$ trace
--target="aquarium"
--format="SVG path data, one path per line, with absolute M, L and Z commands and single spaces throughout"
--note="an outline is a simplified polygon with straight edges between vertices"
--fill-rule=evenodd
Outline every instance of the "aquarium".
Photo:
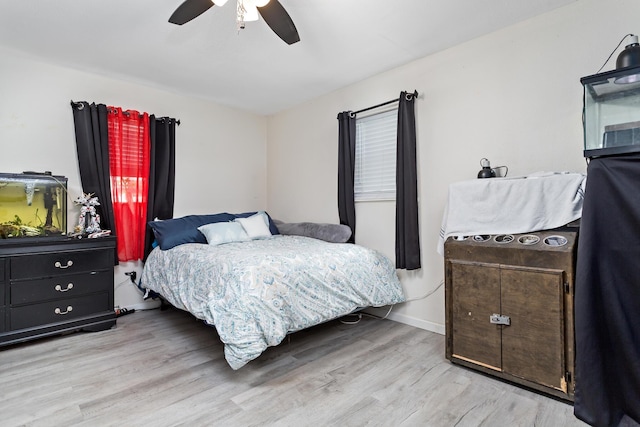
M 26 173 L 16 174 L 0 173 L 0 243 L 6 239 L 31 238 L 66 235 L 67 227 L 67 178 L 63 176 L 57 176 L 45 171 L 45 173 Z
M 628 67 L 581 78 L 584 90 L 584 108 L 583 112 L 584 130 L 584 157 L 590 157 L 640 152 L 640 67 Z

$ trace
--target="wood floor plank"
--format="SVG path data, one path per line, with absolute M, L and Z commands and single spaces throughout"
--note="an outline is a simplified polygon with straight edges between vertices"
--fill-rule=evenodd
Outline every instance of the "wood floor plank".
M 75 425 L 82 426 L 136 425 L 177 426 L 221 425 L 230 426 L 431 426 L 435 427 L 512 425 L 519 426 L 585 426 L 574 415 L 571 405 L 452 364 L 444 358 L 444 336 L 386 320 L 382 321 L 365 317 L 356 325 L 347 325 L 336 321 L 290 335 L 280 346 L 267 349 L 263 355 L 237 371 L 232 370 L 224 359 L 224 349 L 214 329 L 178 310 L 138 312 L 118 319 L 117 327 L 104 332 L 68 334 L 0 349 L 0 410 L 3 426 Z

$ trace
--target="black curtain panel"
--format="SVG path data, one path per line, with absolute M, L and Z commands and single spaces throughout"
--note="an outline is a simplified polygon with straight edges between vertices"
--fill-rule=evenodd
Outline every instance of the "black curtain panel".
M 103 104 L 80 102 L 71 101 L 75 128 L 78 163 L 83 193 L 93 193 L 98 199 L 101 204 L 95 208 L 100 215 L 102 229 L 114 230 L 114 214 L 111 196 L 109 158 L 109 148 L 107 118 L 107 107 Z
M 352 232 L 351 236 L 348 241 L 350 243 L 355 243 L 356 220 L 355 210 L 354 189 L 355 154 L 356 138 L 356 123 L 355 114 L 350 111 L 338 113 L 339 129 L 338 178 L 338 206 L 340 223 L 349 226 Z
M 415 113 L 414 106 L 417 92 L 409 93 L 402 91 L 399 98 L 398 117 L 397 141 L 396 178 L 396 268 L 412 270 L 421 268 L 418 217 L 416 143 Z
M 590 161 L 581 221 L 576 270 L 575 311 L 576 363 L 575 416 L 593 426 L 635 425 L 630 419 L 640 424 L 640 200 L 637 193 L 640 180 L 640 154 L 595 158 Z
M 151 114 L 150 119 L 150 134 L 151 154 L 148 201 L 147 222 L 152 221 L 156 218 L 161 219 L 168 219 L 173 218 L 175 186 L 175 134 L 176 120 L 171 118 L 157 118 Z M 151 228 L 147 226 L 144 261 L 151 251 L 154 238 Z

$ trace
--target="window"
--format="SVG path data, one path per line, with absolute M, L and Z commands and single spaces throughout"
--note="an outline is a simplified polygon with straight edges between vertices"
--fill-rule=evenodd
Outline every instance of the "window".
M 148 166 L 145 165 L 145 156 L 148 156 L 148 141 L 144 141 L 148 130 L 145 122 L 136 118 L 129 120 L 130 115 L 125 115 L 123 122 L 110 121 L 109 135 L 113 136 L 110 140 L 109 154 L 110 158 L 112 198 L 113 203 L 135 203 L 146 204 L 147 198 Z
M 356 152 L 354 185 L 355 201 L 386 200 L 395 200 L 396 194 L 396 182 L 397 108 L 365 117 L 356 119 Z

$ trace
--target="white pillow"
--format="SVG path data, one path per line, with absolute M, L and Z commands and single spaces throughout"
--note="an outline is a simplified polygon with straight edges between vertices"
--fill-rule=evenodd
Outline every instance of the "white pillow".
M 242 227 L 248 236 L 252 239 L 268 237 L 272 236 L 268 226 L 265 220 L 265 215 L 260 212 L 247 218 L 236 218 L 234 221 L 241 224 Z
M 248 241 L 251 240 L 245 231 L 241 224 L 233 222 L 221 222 L 215 223 L 208 224 L 198 227 L 198 229 L 206 238 L 209 245 L 219 245 L 224 243 Z

